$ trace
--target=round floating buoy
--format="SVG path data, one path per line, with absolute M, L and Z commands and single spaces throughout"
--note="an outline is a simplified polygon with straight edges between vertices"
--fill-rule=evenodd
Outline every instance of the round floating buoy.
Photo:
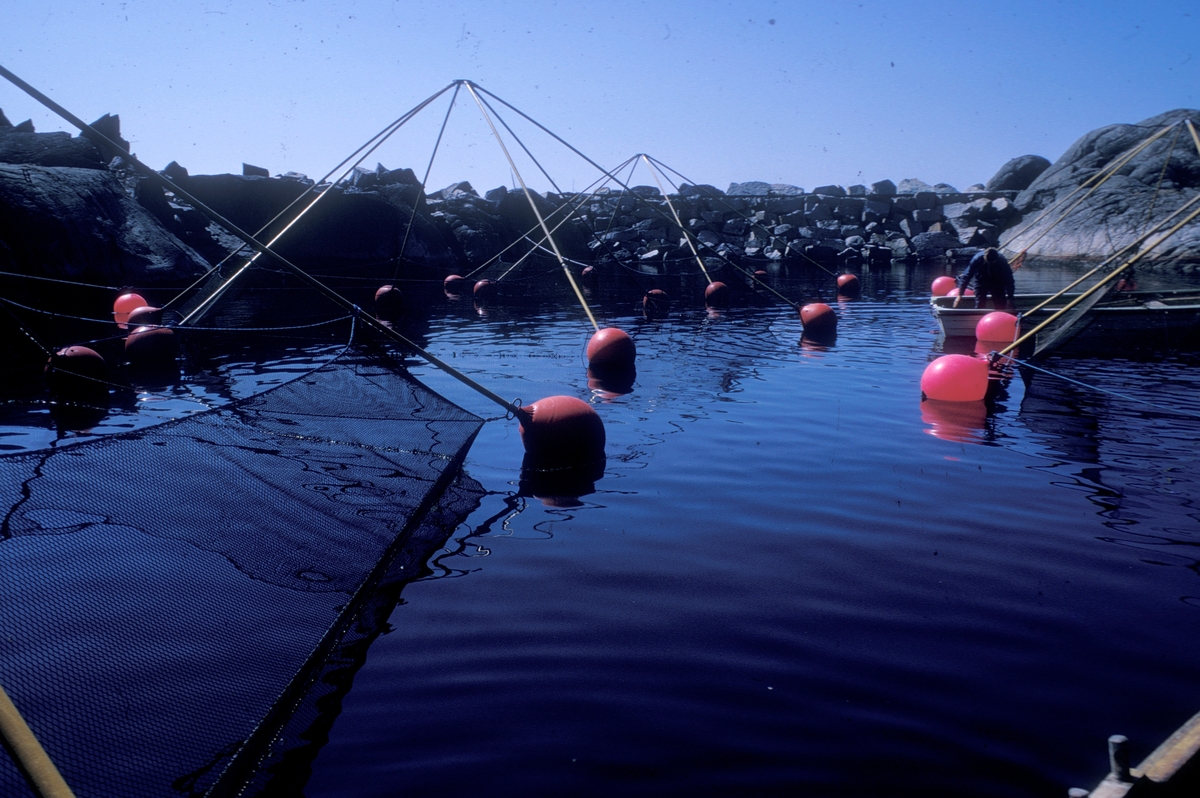
M 581 272 L 581 276 L 586 279 L 591 279 L 596 277 L 597 273 L 594 266 L 590 265 L 583 268 Z
M 722 307 L 728 304 L 730 291 L 728 286 L 724 283 L 719 281 L 714 281 L 707 286 L 705 290 L 705 300 L 707 305 L 714 307 Z
M 103 357 L 94 350 L 84 346 L 70 346 L 58 351 L 51 356 L 45 368 L 46 383 L 51 392 L 61 397 L 92 397 L 107 393 L 108 366 Z
M 141 295 L 131 292 L 127 292 L 122 294 L 115 299 L 113 309 L 114 319 L 119 326 L 123 329 L 127 323 L 131 312 L 139 308 L 148 306 L 150 304 Z
M 174 364 L 177 351 L 176 341 L 174 333 L 170 328 L 155 326 L 141 326 L 132 331 L 125 341 L 125 356 L 134 368 L 157 369 Z
M 497 283 L 489 279 L 482 279 L 475 283 L 473 290 L 474 296 L 478 299 L 484 299 L 492 297 L 496 292 Z
M 854 274 L 846 273 L 838 276 L 837 281 L 838 291 L 843 294 L 850 295 L 854 295 L 858 293 L 861 287 L 858 277 Z
M 619 328 L 609 327 L 598 330 L 590 339 L 586 350 L 590 368 L 599 372 L 631 371 L 634 367 L 636 356 L 636 347 L 631 337 Z
M 379 287 L 374 296 L 377 316 L 384 319 L 394 319 L 400 314 L 402 297 L 400 290 L 394 285 L 389 284 Z
M 952 289 L 956 288 L 956 281 L 954 277 L 942 275 L 938 277 L 932 282 L 931 289 L 933 296 L 946 296 Z
M 594 462 L 604 458 L 605 432 L 602 420 L 589 404 L 575 397 L 558 395 L 545 398 L 521 408 L 520 433 L 527 455 L 540 468 L 570 466 Z
M 670 300 L 668 295 L 663 291 L 659 289 L 651 289 L 644 294 L 643 301 L 643 305 L 644 313 L 647 318 L 662 318 L 668 315 L 670 307 Z
M 837 322 L 837 316 L 829 305 L 817 302 L 805 305 L 799 310 L 804 334 L 811 337 L 822 337 L 836 332 Z
M 1016 339 L 1018 327 L 1018 319 L 1015 315 L 1001 311 L 993 311 L 983 316 L 977 323 L 975 332 L 977 340 L 982 341 L 1010 343 Z
M 924 398 L 953 402 L 976 401 L 984 399 L 988 386 L 988 365 L 986 361 L 965 355 L 953 354 L 939 357 L 927 366 L 921 378 L 921 391 Z
M 445 278 L 443 285 L 445 292 L 452 295 L 457 295 L 468 292 L 468 281 L 465 277 L 455 274 L 451 274 Z
M 126 321 L 127 327 L 134 327 L 146 325 L 154 325 L 161 324 L 162 316 L 162 309 L 150 306 L 142 306 L 135 309 L 129 313 Z
M 951 297 L 955 297 L 959 296 L 959 288 L 952 288 L 944 295 Z M 975 294 L 974 290 L 968 288 L 961 296 L 974 296 Z
M 759 269 L 754 271 L 754 277 L 760 280 L 765 280 L 769 276 L 766 270 Z

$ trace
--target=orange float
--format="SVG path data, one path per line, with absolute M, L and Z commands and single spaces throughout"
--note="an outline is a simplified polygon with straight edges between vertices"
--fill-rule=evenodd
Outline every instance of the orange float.
M 589 404 L 575 397 L 558 395 L 545 398 L 521 408 L 519 429 L 529 464 L 538 469 L 566 467 L 596 462 L 603 458 L 606 439 L 604 425 L 599 416 Z
M 376 313 L 379 318 L 391 320 L 400 316 L 402 296 L 400 291 L 396 286 L 390 284 L 379 287 L 374 296 L 376 308 Z
M 836 333 L 837 325 L 837 315 L 830 306 L 824 303 L 817 302 L 804 305 L 800 309 L 799 314 L 801 319 L 804 335 L 813 338 L 823 338 Z
M 648 318 L 663 318 L 668 315 L 670 307 L 670 300 L 668 295 L 663 291 L 659 289 L 651 289 L 644 294 L 643 299 L 643 305 L 644 315 Z
M 852 297 L 860 292 L 861 286 L 859 279 L 856 274 L 846 273 L 837 277 L 838 292 Z
M 636 353 L 636 345 L 628 334 L 618 328 L 609 327 L 598 330 L 590 339 L 586 350 L 590 368 L 598 372 L 611 373 L 631 370 L 635 367 Z
M 130 333 L 125 342 L 125 355 L 132 367 L 146 369 L 160 369 L 167 366 L 173 366 L 177 353 L 177 346 L 174 333 L 170 328 L 158 326 L 140 326 Z
M 716 308 L 728 306 L 730 291 L 728 285 L 719 281 L 714 281 L 707 286 L 705 290 L 705 299 L 706 305 Z
M 51 355 L 45 369 L 47 386 L 53 394 L 65 398 L 71 397 L 90 398 L 107 393 L 108 365 L 104 358 L 93 349 L 83 346 L 71 346 L 59 350 Z

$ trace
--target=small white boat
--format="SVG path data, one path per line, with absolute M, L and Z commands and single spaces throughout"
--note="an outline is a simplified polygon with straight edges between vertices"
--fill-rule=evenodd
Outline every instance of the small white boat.
M 1071 350 L 1091 351 L 1129 344 L 1141 346 L 1180 347 L 1200 342 L 1200 291 L 1193 289 L 1170 291 L 1140 291 L 1113 293 L 1091 308 L 1070 337 Z M 976 325 L 993 308 L 975 308 L 974 297 L 964 297 L 957 308 L 953 307 L 954 297 L 931 298 L 931 307 L 946 338 L 974 337 Z M 1047 294 L 1019 294 L 1014 298 L 1017 312 L 1022 314 L 1022 327 L 1027 330 L 1044 321 L 1078 297 L 1078 293 L 1059 296 L 1048 305 L 1031 314 L 1025 313 L 1053 295 Z

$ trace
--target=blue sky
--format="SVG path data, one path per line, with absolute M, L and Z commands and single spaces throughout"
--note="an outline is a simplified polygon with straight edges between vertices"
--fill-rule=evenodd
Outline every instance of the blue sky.
M 608 169 L 644 151 L 696 182 L 727 188 L 731 181 L 762 180 L 806 187 L 916 178 L 963 187 L 986 180 L 1009 158 L 1030 153 L 1056 160 L 1080 135 L 1106 124 L 1137 121 L 1177 107 L 1200 108 L 1200 6 L 1194 2 L 789 2 L 766 0 L 735 2 L 398 2 L 394 0 L 213 0 L 167 4 L 154 0 L 47 0 L 10 6 L 0 47 L 0 63 L 85 120 L 118 113 L 136 154 L 156 169 L 175 159 L 194 173 L 240 172 L 242 162 L 320 177 L 390 122 L 457 78 L 471 80 L 520 109 Z M 473 101 L 460 94 L 429 180 L 431 190 L 464 179 L 481 191 L 514 181 L 510 168 Z M 365 164 L 426 170 L 447 104 L 439 101 L 398 134 Z M 501 113 L 562 189 L 583 189 L 600 175 L 594 168 L 503 109 Z M 39 131 L 71 129 L 9 83 L 0 80 L 0 107 L 14 124 L 31 117 Z M 509 140 L 518 169 L 532 187 L 545 191 L 551 185 Z M 654 184 L 644 166 L 633 175 L 633 183 Z

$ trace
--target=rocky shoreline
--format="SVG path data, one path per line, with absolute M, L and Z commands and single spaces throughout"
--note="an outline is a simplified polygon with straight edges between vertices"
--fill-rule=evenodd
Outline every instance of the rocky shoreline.
M 565 257 L 598 270 L 620 266 L 660 276 L 696 265 L 689 239 L 703 258 L 742 264 L 790 262 L 850 270 L 967 257 L 981 247 L 1005 244 L 1012 250 L 1028 247 L 1030 256 L 1085 259 L 1106 255 L 1145 232 L 1149 208 L 1157 219 L 1178 208 L 1200 190 L 1200 155 L 1186 136 L 1163 136 L 1139 153 L 1074 210 L 1067 224 L 1053 224 L 1061 211 L 1046 212 L 1122 153 L 1171 122 L 1200 118 L 1199 112 L 1179 109 L 1133 125 L 1112 125 L 1087 134 L 1053 164 L 1038 155 L 1011 159 L 986 183 L 963 189 L 913 180 L 812 188 L 756 182 L 735 183 L 723 191 L 708 185 L 683 185 L 668 198 L 649 185 L 582 195 L 534 194 L 540 212 L 555 231 L 555 243 Z M 198 275 L 242 244 L 186 202 L 130 169 L 125 160 L 82 136 L 35 132 L 30 124 L 11 125 L 0 111 L 0 271 L 114 285 L 173 285 Z M 327 196 L 278 243 L 279 253 L 301 266 L 351 275 L 394 274 L 399 263 L 405 276 L 435 280 L 452 273 L 492 276 L 514 266 L 542 236 L 525 195 L 500 187 L 480 194 L 467 182 L 426 193 L 411 169 L 359 169 L 343 184 L 316 187 L 305 175 L 274 175 L 246 164 L 241 175 L 193 175 L 173 162 L 161 174 L 247 231 L 257 231 L 315 187 Z M 1191 225 L 1147 258 L 1158 268 L 1193 271 L 1200 257 L 1200 225 Z M 105 115 L 95 127 L 120 142 L 119 118 Z

